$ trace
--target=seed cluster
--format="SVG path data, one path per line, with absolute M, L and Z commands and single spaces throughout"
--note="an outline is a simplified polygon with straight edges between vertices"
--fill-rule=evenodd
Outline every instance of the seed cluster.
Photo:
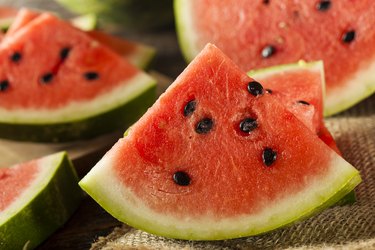
M 247 117 L 239 121 L 238 129 L 243 133 L 244 137 L 245 136 L 250 134 L 259 127 L 256 117 Z M 211 131 L 214 126 L 214 122 L 211 118 L 205 117 L 198 121 L 195 125 L 194 129 L 197 134 L 207 134 Z M 277 152 L 269 147 L 265 147 L 261 154 L 261 157 L 264 165 L 268 167 L 272 165 L 276 161 L 277 157 Z M 191 178 L 186 172 L 182 171 L 178 171 L 173 174 L 172 178 L 175 183 L 180 186 L 187 186 L 191 184 Z M 252 96 L 258 97 L 264 94 L 264 90 L 262 85 L 256 81 L 252 81 L 247 84 L 247 90 Z M 184 117 L 190 117 L 196 111 L 197 107 L 197 102 L 195 99 L 191 99 L 183 106 L 182 113 Z M 272 90 L 266 89 L 267 93 L 272 93 Z M 300 102 L 306 105 L 307 102 L 301 100 Z
M 71 51 L 71 47 L 64 47 L 60 50 L 59 55 L 60 59 L 58 63 L 54 66 L 52 70 L 41 75 L 39 79 L 39 83 L 43 85 L 51 84 L 53 82 L 56 72 L 57 74 L 58 69 L 61 65 L 68 57 Z M 23 56 L 21 52 L 19 51 L 15 51 L 9 56 L 9 60 L 14 63 L 18 63 L 22 61 Z M 98 73 L 93 71 L 89 71 L 84 73 L 83 76 L 86 80 L 91 81 L 99 79 L 99 75 Z M 10 86 L 10 84 L 9 80 L 5 79 L 0 79 L 0 92 L 4 92 L 8 90 Z

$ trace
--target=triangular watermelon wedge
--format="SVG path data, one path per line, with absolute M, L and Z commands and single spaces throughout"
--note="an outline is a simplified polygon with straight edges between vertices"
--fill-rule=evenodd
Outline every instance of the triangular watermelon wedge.
M 65 223 L 78 207 L 83 197 L 83 194 L 78 185 L 78 177 L 66 153 L 62 152 L 51 155 L 35 160 L 15 165 L 9 168 L 0 168 L 0 249 L 33 249 Z
M 83 32 L 79 30 L 50 14 L 44 13 L 35 18 L 12 35 L 3 40 L 0 46 L 0 59 L 3 63 L 0 68 L 0 136 L 13 139 L 37 141 L 64 141 L 78 139 L 89 138 L 124 127 L 134 122 L 154 101 L 156 85 L 153 79 L 124 59 Z M 111 119 L 111 123 L 104 122 Z
M 80 186 L 113 216 L 130 225 L 158 235 L 174 238 L 196 240 L 217 240 L 255 235 L 275 229 L 306 217 L 330 205 L 352 190 L 361 180 L 358 171 L 327 146 L 259 84 L 245 74 L 227 57 L 213 45 L 208 45 L 204 49 L 149 110 L 127 133 L 80 182 Z

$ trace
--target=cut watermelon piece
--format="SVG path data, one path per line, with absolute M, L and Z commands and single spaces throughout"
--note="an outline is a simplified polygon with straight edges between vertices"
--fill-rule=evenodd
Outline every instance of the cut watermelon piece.
M 270 94 L 239 69 L 234 63 L 213 45 L 208 45 L 147 112 L 128 132 L 79 183 L 83 189 L 116 218 L 130 225 L 155 234 L 174 238 L 198 240 L 216 240 L 255 235 L 275 229 L 306 217 L 334 203 L 355 187 L 361 180 L 358 171 L 328 147 Z
M 31 21 L 16 32 L 10 37 L 5 38 L 0 45 L 0 60 L 4 62 L 0 68 L 0 136 L 13 139 L 37 141 L 64 141 L 85 138 L 89 138 L 124 127 L 134 122 L 154 102 L 156 85 L 153 79 L 122 58 L 81 31 L 48 13 L 44 13 Z
M 312 131 L 318 134 L 319 138 L 340 155 L 342 155 L 328 129 L 325 126 L 323 120 L 323 101 L 325 93 L 325 85 L 323 63 L 320 61 L 307 63 L 301 60 L 300 62 L 293 64 L 280 65 L 251 71 L 248 74 L 253 78 L 261 82 L 265 89 L 277 98 L 292 113 Z
M 282 102 L 287 109 L 299 118 L 308 128 L 317 133 L 320 129 L 323 117 L 323 100 L 325 85 L 323 63 L 319 62 L 306 63 L 302 61 L 296 64 L 292 64 L 270 67 L 267 68 L 249 72 L 249 75 L 253 78 L 262 83 L 263 87 Z
M 89 36 L 106 46 L 124 58 L 129 61 L 134 65 L 143 69 L 147 68 L 153 59 L 155 54 L 155 50 L 151 47 L 143 44 L 130 41 L 117 37 L 107 34 L 101 31 L 89 29 L 90 25 L 93 21 L 92 20 L 92 15 L 83 16 L 75 18 L 70 21 L 74 26 L 80 29 L 83 27 Z M 36 11 L 23 8 L 15 15 L 11 25 L 6 34 L 9 38 L 20 29 L 37 17 L 42 13 Z
M 33 249 L 57 229 L 64 224 L 77 208 L 83 196 L 83 194 L 78 185 L 78 179 L 74 169 L 65 152 L 52 155 L 25 163 L 16 165 L 10 168 L 0 168 L 0 249 Z
M 323 60 L 325 65 L 327 89 L 327 97 L 325 101 L 325 114 L 330 115 L 345 110 L 371 94 L 375 91 L 375 36 L 375 4 L 368 0 L 361 1 L 354 6 L 351 1 L 328 1 L 329 9 L 319 10 L 317 1 L 256 1 L 242 0 L 234 2 L 227 0 L 218 2 L 211 0 L 175 0 L 175 14 L 179 39 L 182 50 L 186 58 L 190 60 L 202 49 L 207 42 L 212 42 L 220 48 L 243 69 L 247 70 L 286 63 L 291 63 L 302 59 L 308 61 Z

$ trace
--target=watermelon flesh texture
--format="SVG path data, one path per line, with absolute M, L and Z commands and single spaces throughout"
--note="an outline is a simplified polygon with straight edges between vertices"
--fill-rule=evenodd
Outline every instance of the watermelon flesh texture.
M 356 1 L 355 5 L 350 1 L 330 1 L 330 7 L 324 11 L 317 10 L 318 1 L 291 1 L 285 0 L 268 2 L 243 0 L 235 2 L 228 0 L 218 2 L 211 0 L 175 0 L 175 12 L 181 47 L 187 59 L 191 60 L 208 41 L 214 43 L 233 59 L 242 69 L 246 70 L 287 63 L 295 62 L 301 59 L 308 61 L 323 60 L 325 65 L 327 89 L 327 96 L 325 104 L 325 114 L 329 115 L 342 111 L 375 92 L 375 77 L 373 73 L 375 66 L 375 31 L 373 27 L 375 23 L 375 4 L 369 0 Z
M 4 132 L 0 135 L 7 138 L 26 140 L 60 141 L 81 138 L 89 138 L 99 134 L 109 132 L 133 122 L 153 101 L 155 94 L 155 81 L 134 66 L 83 32 L 45 12 L 2 41 L 0 45 L 0 57 L 3 62 L 0 72 L 0 80 L 8 85 L 1 93 L 0 125 Z M 104 125 L 101 119 L 105 115 L 118 121 L 113 123 Z M 22 57 L 17 61 L 10 59 L 15 53 L 19 53 Z M 41 50 L 39 44 L 43 44 L 43 54 Z M 50 36 L 52 31 L 54 35 L 54 40 Z
M 341 153 L 328 129 L 325 127 L 323 119 L 323 102 L 325 91 L 324 68 L 321 61 L 307 63 L 301 60 L 300 62 L 293 64 L 280 65 L 257 70 L 250 71 L 248 75 L 261 82 L 265 89 L 278 99 L 281 103 L 313 132 L 318 134 L 319 138 L 340 155 Z
M 245 74 L 218 49 L 212 45 L 208 45 L 138 122 L 131 127 L 126 137 L 120 139 L 95 167 L 80 181 L 80 186 L 111 214 L 121 221 L 133 226 L 155 234 L 174 238 L 198 240 L 217 240 L 254 235 L 269 231 L 305 217 L 335 202 L 355 187 L 360 181 L 359 172 L 335 153 L 270 94 L 266 93 L 253 97 L 246 88 L 252 79 Z M 250 133 L 240 132 L 239 125 L 242 120 L 249 117 L 256 119 L 258 126 Z M 207 133 L 197 133 L 196 126 L 205 118 L 211 119 L 213 126 Z M 267 166 L 262 158 L 268 148 L 277 153 L 276 160 Z M 196 103 L 195 109 L 188 116 L 183 115 L 186 105 L 193 99 Z M 182 173 L 182 183 L 174 180 L 178 173 Z
M 78 184 L 78 179 L 75 171 L 65 152 L 52 155 L 28 162 L 15 165 L 9 168 L 0 168 L 0 188 L 2 191 L 0 195 L 0 249 L 24 249 L 33 249 L 43 241 L 51 234 L 65 223 L 78 207 L 83 196 Z
M 106 46 L 116 53 L 123 57 L 134 65 L 143 69 L 148 67 L 152 60 L 155 54 L 155 50 L 151 47 L 143 44 L 137 43 L 130 41 L 117 37 L 110 35 L 98 30 L 88 30 L 87 33 L 88 35 L 102 44 Z M 14 13 L 13 20 L 6 33 L 9 38 L 16 32 L 42 13 L 38 12 L 24 8 L 23 8 Z

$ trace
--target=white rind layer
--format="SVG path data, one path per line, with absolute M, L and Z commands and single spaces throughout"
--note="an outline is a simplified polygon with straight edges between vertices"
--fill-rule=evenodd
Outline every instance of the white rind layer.
M 125 57 L 129 62 L 138 67 L 143 69 L 147 68 L 155 54 L 155 50 L 151 47 L 141 44 L 137 44 L 137 46 L 134 52 L 130 54 Z
M 203 47 L 198 47 L 198 39 L 194 28 L 193 20 L 190 13 L 193 11 L 192 6 L 192 0 L 174 0 L 174 9 L 176 20 L 176 25 L 178 28 L 178 32 L 177 32 L 179 43 L 182 48 L 181 49 L 185 58 L 188 62 L 192 61 L 195 56 L 200 52 Z
M 76 102 L 72 102 L 67 105 L 60 108 L 52 109 L 17 109 L 11 110 L 0 108 L 0 123 L 25 124 L 47 124 L 51 123 L 68 122 L 85 119 L 108 111 L 125 104 L 155 85 L 155 81 L 151 77 L 144 73 L 140 72 L 130 79 L 124 81 L 111 90 L 91 100 Z
M 53 177 L 58 168 L 61 164 L 60 163 L 64 158 L 65 153 L 57 153 L 37 160 L 38 168 L 37 176 L 28 186 L 23 193 L 20 194 L 15 201 L 10 204 L 6 209 L 0 212 L 0 226 L 7 222 L 8 219 L 13 217 L 35 198 L 48 184 Z
M 368 65 L 362 69 L 357 71 L 354 75 L 350 76 L 344 83 L 337 88 L 333 88 L 329 90 L 328 94 L 325 100 L 325 104 L 324 115 L 327 116 L 343 111 L 354 105 L 365 98 L 371 96 L 375 91 L 375 55 Z
M 110 213 L 119 220 L 137 228 L 159 235 L 175 238 L 185 239 L 206 240 L 224 239 L 255 235 L 283 226 L 308 215 L 328 203 L 330 199 L 347 188 L 347 193 L 361 181 L 357 170 L 335 153 L 331 151 L 331 161 L 326 175 L 318 177 L 309 181 L 304 189 L 292 196 L 287 195 L 268 204 L 266 208 L 257 214 L 240 216 L 218 220 L 213 214 L 200 217 L 191 217 L 187 214 L 185 219 L 176 218 L 167 214 L 161 214 L 152 210 L 127 187 L 123 185 L 113 170 L 115 164 L 112 160 L 116 152 L 110 151 L 103 158 L 79 183 L 82 188 Z

